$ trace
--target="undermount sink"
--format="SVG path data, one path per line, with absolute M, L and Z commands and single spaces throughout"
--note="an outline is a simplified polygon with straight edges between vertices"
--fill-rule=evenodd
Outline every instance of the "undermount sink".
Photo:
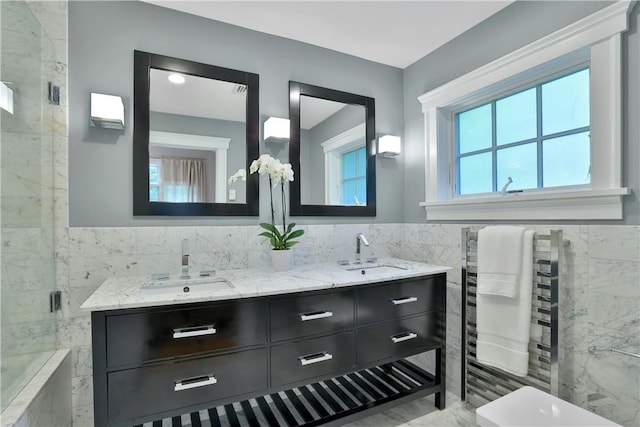
M 164 280 L 159 280 L 153 281 L 144 285 L 140 288 L 140 294 L 184 294 L 196 292 L 210 291 L 233 288 L 232 284 L 224 278 L 215 278 L 207 277 L 205 278 L 184 279 Z
M 364 263 L 359 265 L 353 264 L 345 267 L 345 270 L 359 273 L 363 275 L 370 274 L 382 275 L 389 274 L 397 273 L 399 271 L 407 270 L 406 267 L 375 263 L 371 264 Z

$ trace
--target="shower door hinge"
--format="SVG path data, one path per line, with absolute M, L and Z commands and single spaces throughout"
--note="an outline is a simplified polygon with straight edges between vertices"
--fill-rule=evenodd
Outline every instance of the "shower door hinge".
M 57 290 L 58 291 L 52 291 L 50 294 L 50 312 L 61 311 L 62 307 L 61 300 L 61 291 Z
M 56 105 L 60 105 L 60 87 L 56 85 L 55 86 L 52 82 L 48 82 L 48 99 L 50 104 Z

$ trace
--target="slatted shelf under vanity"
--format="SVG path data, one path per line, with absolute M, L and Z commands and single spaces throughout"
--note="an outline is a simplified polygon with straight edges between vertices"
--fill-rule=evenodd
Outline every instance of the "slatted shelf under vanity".
M 436 378 L 425 370 L 405 360 L 400 360 L 336 377 L 330 379 L 268 395 L 195 412 L 142 424 L 134 427 L 156 427 L 201 426 L 224 427 L 296 426 L 341 425 L 353 419 L 361 418 L 364 411 L 376 412 L 387 406 L 395 406 L 405 400 L 412 400 L 422 395 L 430 395 L 438 386 Z

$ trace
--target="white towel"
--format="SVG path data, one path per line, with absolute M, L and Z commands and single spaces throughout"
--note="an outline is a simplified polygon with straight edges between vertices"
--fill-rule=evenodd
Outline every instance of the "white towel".
M 523 254 L 523 239 L 525 228 L 513 226 L 489 226 L 479 231 L 478 236 L 477 293 L 488 295 L 499 295 L 509 297 L 516 297 L 519 285 Z
M 517 296 L 513 298 L 495 295 L 477 294 L 476 301 L 477 339 L 476 356 L 479 363 L 499 368 L 518 376 L 526 376 L 528 369 L 528 344 L 530 339 L 533 259 L 533 239 L 535 232 L 530 229 L 524 232 L 523 242 L 522 257 L 520 261 L 521 269 Z

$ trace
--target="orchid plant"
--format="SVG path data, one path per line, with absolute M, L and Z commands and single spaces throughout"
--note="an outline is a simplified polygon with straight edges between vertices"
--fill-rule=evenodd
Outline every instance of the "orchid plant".
M 260 223 L 260 226 L 267 231 L 258 234 L 267 238 L 272 246 L 274 250 L 287 250 L 299 242 L 294 240 L 304 234 L 304 230 L 294 230 L 296 223 L 286 224 L 286 203 L 284 187 L 285 182 L 290 182 L 294 180 L 294 173 L 290 163 L 282 164 L 279 159 L 274 158 L 268 154 L 263 154 L 251 163 L 249 170 L 250 174 L 257 173 L 260 175 L 267 175 L 269 179 L 269 185 L 271 208 L 271 223 Z M 280 185 L 281 193 L 282 221 L 282 232 L 276 227 L 273 190 Z M 246 180 L 246 171 L 241 169 L 229 178 L 229 183 L 235 182 L 239 179 Z

